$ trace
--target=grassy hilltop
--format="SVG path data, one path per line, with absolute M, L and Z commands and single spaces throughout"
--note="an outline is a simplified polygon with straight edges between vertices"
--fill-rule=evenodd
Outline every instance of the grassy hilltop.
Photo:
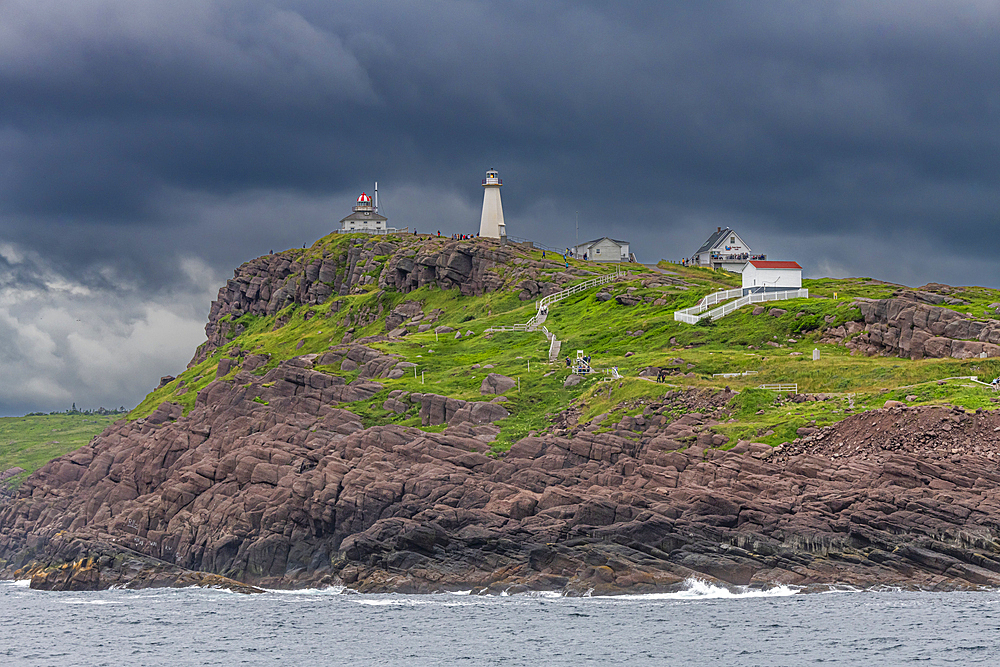
M 52 459 L 86 445 L 89 441 L 122 416 L 120 415 L 78 414 L 58 414 L 0 418 L 0 473 L 11 468 L 20 467 L 26 471 L 0 482 L 0 490 L 16 487 L 26 477 Z
M 730 437 L 729 446 L 743 438 L 775 445 L 793 438 L 799 426 L 829 424 L 856 412 L 883 406 L 886 400 L 910 398 L 909 403 L 952 403 L 970 408 L 991 407 L 992 392 L 966 381 L 940 379 L 974 375 L 987 379 L 1000 374 L 1000 359 L 911 359 L 853 356 L 843 346 L 818 343 L 827 328 L 861 319 L 854 298 L 886 298 L 904 287 L 866 278 L 804 280 L 812 298 L 769 304 L 787 310 L 783 316 L 751 315 L 751 306 L 704 327 L 674 322 L 673 311 L 692 305 L 707 293 L 739 285 L 739 275 L 660 262 L 661 273 L 636 264 L 622 265 L 631 274 L 624 280 L 576 294 L 552 306 L 546 325 L 562 342 L 561 360 L 584 349 L 598 369 L 617 367 L 625 379 L 612 381 L 604 374 L 593 375 L 574 388 L 563 388 L 568 372 L 564 361 L 548 364 L 548 343 L 541 332 L 483 334 L 488 327 L 526 322 L 535 312 L 535 300 L 520 301 L 515 290 L 503 290 L 477 297 L 460 295 L 458 291 L 423 288 L 405 294 L 377 288 L 377 281 L 351 295 L 334 296 L 319 306 L 292 305 L 269 317 L 245 315 L 230 323 L 229 343 L 149 396 L 130 414 L 131 420 L 146 416 L 165 400 L 192 409 L 197 392 L 215 379 L 219 360 L 238 351 L 272 355 L 269 364 L 253 372 L 261 375 L 283 359 L 336 347 L 348 332 L 355 339 L 386 334 L 385 314 L 405 300 L 420 301 L 424 312 L 444 311 L 435 326 L 445 325 L 474 335 L 419 333 L 415 324 L 403 338 L 367 344 L 417 365 L 417 374 L 394 380 L 381 380 L 385 389 L 370 400 L 342 406 L 359 414 L 368 425 L 396 423 L 420 427 L 415 410 L 399 415 L 381 409 L 389 392 L 398 389 L 478 400 L 480 383 L 490 371 L 520 379 L 520 388 L 507 393 L 510 417 L 499 424 L 503 430 L 493 447 L 501 451 L 528 433 L 549 428 L 555 414 L 572 407 L 582 421 L 607 413 L 612 417 L 641 414 L 645 400 L 672 388 L 740 389 L 737 418 L 714 428 Z M 956 287 L 951 294 L 962 302 L 948 307 L 981 318 L 995 315 L 987 306 L 1000 300 L 999 290 Z M 285 251 L 290 259 L 306 260 L 326 250 L 348 247 L 368 237 L 332 234 L 309 248 Z M 797 383 L 800 393 L 828 393 L 826 401 L 795 403 L 757 385 L 776 383 Z M 666 387 L 638 374 L 650 366 L 673 370 Z M 572 260 L 569 266 L 598 274 L 614 271 L 616 267 Z M 366 326 L 350 327 L 350 316 L 376 312 L 381 305 L 382 315 Z M 635 297 L 636 306 L 596 298 L 601 291 Z M 519 259 L 542 261 L 542 252 L 513 245 Z M 319 369 L 352 381 L 358 373 L 338 366 Z M 757 371 L 758 375 L 725 379 L 712 374 Z M 370 272 L 375 278 L 388 261 L 379 256 Z M 541 269 L 539 281 L 561 269 Z M 822 359 L 812 362 L 812 349 L 819 348 Z

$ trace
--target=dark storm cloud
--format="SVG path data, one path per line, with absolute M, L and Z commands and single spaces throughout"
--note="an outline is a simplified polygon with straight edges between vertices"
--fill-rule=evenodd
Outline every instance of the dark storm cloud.
M 21 264 L 7 266 L 5 315 L 25 341 L 32 341 L 23 294 L 59 309 L 79 306 L 60 285 L 73 284 L 113 321 L 122 340 L 136 340 L 153 313 L 169 313 L 195 343 L 210 293 L 235 265 L 260 253 L 310 242 L 336 225 L 359 191 L 378 178 L 391 222 L 425 231 L 476 231 L 483 169 L 496 165 L 505 179 L 504 202 L 510 233 L 562 247 L 573 243 L 577 210 L 583 239 L 607 234 L 627 238 L 644 261 L 689 255 L 716 225 L 735 225 L 756 249 L 802 261 L 808 273 L 865 274 L 914 283 L 932 280 L 1000 284 L 989 241 L 999 211 L 1000 43 L 994 37 L 1000 13 L 995 3 L 899 2 L 630 2 L 183 2 L 18 0 L 0 4 L 0 241 Z M 80 362 L 71 362 L 71 331 L 50 329 L 52 364 L 34 371 L 69 392 L 84 385 Z M 142 372 L 147 381 L 184 363 L 177 350 Z

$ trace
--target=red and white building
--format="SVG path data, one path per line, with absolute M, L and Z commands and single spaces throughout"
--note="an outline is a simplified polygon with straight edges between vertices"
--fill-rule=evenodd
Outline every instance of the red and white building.
M 797 262 L 788 261 L 749 260 L 742 271 L 742 280 L 743 296 L 752 293 L 775 292 L 801 289 L 802 283 L 802 268 Z
M 362 233 L 387 234 L 387 218 L 378 214 L 377 202 L 373 204 L 372 197 L 363 192 L 357 199 L 357 205 L 353 207 L 352 213 L 341 220 L 341 233 Z

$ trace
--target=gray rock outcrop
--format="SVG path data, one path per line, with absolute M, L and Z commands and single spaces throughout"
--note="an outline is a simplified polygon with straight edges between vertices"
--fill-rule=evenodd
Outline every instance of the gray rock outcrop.
M 496 395 L 503 394 L 517 386 L 517 380 L 497 373 L 490 373 L 482 382 L 480 388 L 480 393 L 484 395 Z
M 864 318 L 864 324 L 853 322 L 827 330 L 825 340 L 829 342 L 843 342 L 851 349 L 867 355 L 884 354 L 918 359 L 925 358 L 950 358 L 965 359 L 978 357 L 984 353 L 988 357 L 1000 356 L 1000 320 L 976 320 L 954 310 L 925 303 L 915 299 L 894 298 L 877 300 L 859 300 L 856 304 Z

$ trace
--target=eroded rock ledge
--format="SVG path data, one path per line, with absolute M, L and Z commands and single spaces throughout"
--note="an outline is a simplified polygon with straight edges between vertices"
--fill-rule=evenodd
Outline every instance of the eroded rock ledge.
M 287 252 L 262 256 L 240 266 L 212 303 L 206 328 L 207 342 L 200 347 L 190 365 L 199 363 L 243 331 L 237 320 L 244 315 L 273 316 L 289 305 L 318 305 L 338 296 L 361 292 L 369 284 L 406 293 L 424 287 L 459 290 L 464 295 L 477 296 L 506 287 L 522 286 L 522 300 L 558 290 L 560 285 L 589 273 L 578 269 L 543 276 L 540 270 L 561 267 L 557 262 L 531 260 L 518 246 L 502 246 L 494 240 L 454 241 L 448 239 L 404 236 L 388 240 L 356 238 L 346 248 Z M 376 311 L 356 314 L 357 319 L 344 322 L 348 326 L 366 326 L 385 314 L 380 304 Z M 403 311 L 387 318 L 387 332 L 414 312 L 407 312 Z M 330 312 L 331 317 L 340 312 L 335 301 Z M 504 265 L 502 274 L 496 268 Z
M 880 584 L 939 589 L 1000 585 L 1000 414 L 967 414 L 945 408 L 887 409 L 856 416 L 779 449 L 741 441 L 729 451 L 714 449 L 727 441 L 710 427 L 725 416 L 730 393 L 672 392 L 619 423 L 580 424 L 572 413 L 559 418 L 552 433 L 521 439 L 500 459 L 488 453 L 496 427 L 463 422 L 436 434 L 399 426 L 364 427 L 357 415 L 331 406 L 346 392 L 371 390 L 339 383 L 309 368 L 309 360 L 291 360 L 258 379 L 244 371 L 234 382 L 216 381 L 199 394 L 196 408 L 184 417 L 167 404 L 147 420 L 117 423 L 88 446 L 52 462 L 27 479 L 16 499 L 0 507 L 0 553 L 7 576 L 26 566 L 37 575 L 84 562 L 76 586 L 166 585 L 186 572 L 215 573 L 246 584 L 271 587 L 343 584 L 364 591 L 510 590 L 545 589 L 571 593 L 669 590 L 694 575 L 734 584 Z M 57 587 L 61 575 L 45 575 L 37 585 Z
M 851 322 L 828 330 L 823 342 L 844 343 L 848 348 L 870 356 L 880 354 L 914 358 L 950 358 L 965 359 L 978 357 L 984 353 L 988 357 L 1000 356 L 1000 321 L 994 320 L 981 321 L 947 308 L 920 302 L 913 298 L 894 298 L 875 300 L 858 300 L 854 305 L 859 308 L 865 323 Z

